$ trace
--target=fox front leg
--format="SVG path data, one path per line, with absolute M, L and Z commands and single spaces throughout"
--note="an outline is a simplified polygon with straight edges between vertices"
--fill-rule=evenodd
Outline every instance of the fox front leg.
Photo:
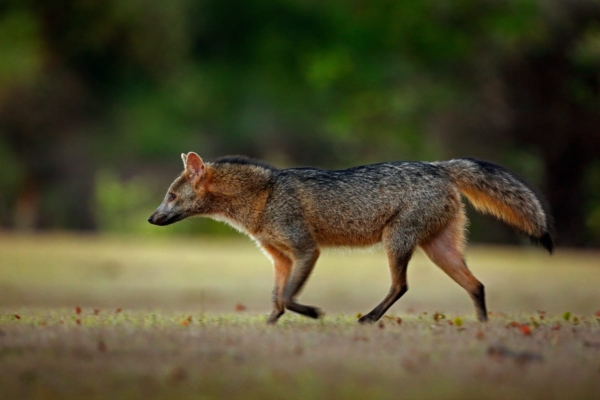
M 301 304 L 295 301 L 295 297 L 299 292 L 303 286 L 312 271 L 320 253 L 318 249 L 315 248 L 311 250 L 303 252 L 294 260 L 292 272 L 282 293 L 283 303 L 286 309 L 306 316 L 312 318 L 316 319 L 322 316 L 322 312 L 317 308 Z
M 263 248 L 272 260 L 274 269 L 274 286 L 272 295 L 273 309 L 267 320 L 267 324 L 275 324 L 278 320 L 285 312 L 285 308 L 283 300 L 283 290 L 285 287 L 289 278 L 292 268 L 292 260 L 283 253 L 272 246 L 263 244 Z
M 313 268 L 319 255 L 318 249 L 314 249 L 306 252 L 302 252 L 300 256 L 295 257 L 294 261 L 288 256 L 274 246 L 262 243 L 262 247 L 273 261 L 274 271 L 274 286 L 272 298 L 273 304 L 273 309 L 267 320 L 268 324 L 275 324 L 281 316 L 285 313 L 285 309 L 313 318 L 319 318 L 322 314 L 317 308 L 300 304 L 295 301 L 295 297 L 305 283 Z

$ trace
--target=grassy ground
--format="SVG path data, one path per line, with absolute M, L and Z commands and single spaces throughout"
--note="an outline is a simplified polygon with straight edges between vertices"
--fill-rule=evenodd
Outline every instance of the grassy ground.
M 315 321 L 286 313 L 275 328 L 264 325 L 270 306 L 271 268 L 266 258 L 247 240 L 228 241 L 57 236 L 5 236 L 0 236 L 0 390 L 3 399 L 157 398 L 200 399 L 224 398 L 265 399 L 394 399 L 476 399 L 485 398 L 600 399 L 600 272 L 599 254 L 560 250 L 553 258 L 534 248 L 472 248 L 467 259 L 475 275 L 486 285 L 490 320 L 486 325 L 476 322 L 468 295 L 419 253 L 409 266 L 409 292 L 375 326 L 358 326 L 355 315 L 369 311 L 387 292 L 389 280 L 383 252 L 325 252 L 299 300 L 322 308 L 327 314 L 323 320 Z

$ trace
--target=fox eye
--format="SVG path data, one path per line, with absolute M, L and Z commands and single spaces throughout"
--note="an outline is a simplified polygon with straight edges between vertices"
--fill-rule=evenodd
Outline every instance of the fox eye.
M 169 201 L 174 201 L 176 198 L 177 197 L 176 194 L 172 193 L 169 193 L 168 198 Z

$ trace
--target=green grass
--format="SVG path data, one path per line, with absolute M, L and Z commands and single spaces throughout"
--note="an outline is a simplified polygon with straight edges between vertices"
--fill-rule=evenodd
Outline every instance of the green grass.
M 486 286 L 490 320 L 486 325 L 476 322 L 468 295 L 419 253 L 409 265 L 409 291 L 378 325 L 359 326 L 355 315 L 369 311 L 388 292 L 389 276 L 382 250 L 367 252 L 325 252 L 299 300 L 323 308 L 326 318 L 316 321 L 287 313 L 276 327 L 264 324 L 270 308 L 271 268 L 266 257 L 248 240 L 215 241 L 205 238 L 179 240 L 83 236 L 0 236 L 0 391 L 3 399 L 143 399 L 336 399 L 477 399 L 484 398 L 591 399 L 600 397 L 600 318 L 595 315 L 600 308 L 600 268 L 598 253 L 559 250 L 553 258 L 534 248 L 473 248 L 466 256 L 472 271 Z

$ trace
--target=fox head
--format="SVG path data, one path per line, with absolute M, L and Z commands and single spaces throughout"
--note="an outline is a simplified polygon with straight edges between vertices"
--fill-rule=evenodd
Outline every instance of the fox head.
M 203 192 L 205 189 L 203 184 L 206 178 L 206 173 L 205 166 L 201 158 L 194 152 L 181 155 L 184 165 L 184 171 L 171 185 L 168 190 L 163 201 L 153 214 L 147 219 L 151 224 L 163 226 L 171 224 L 192 216 L 200 214 L 202 207 Z

